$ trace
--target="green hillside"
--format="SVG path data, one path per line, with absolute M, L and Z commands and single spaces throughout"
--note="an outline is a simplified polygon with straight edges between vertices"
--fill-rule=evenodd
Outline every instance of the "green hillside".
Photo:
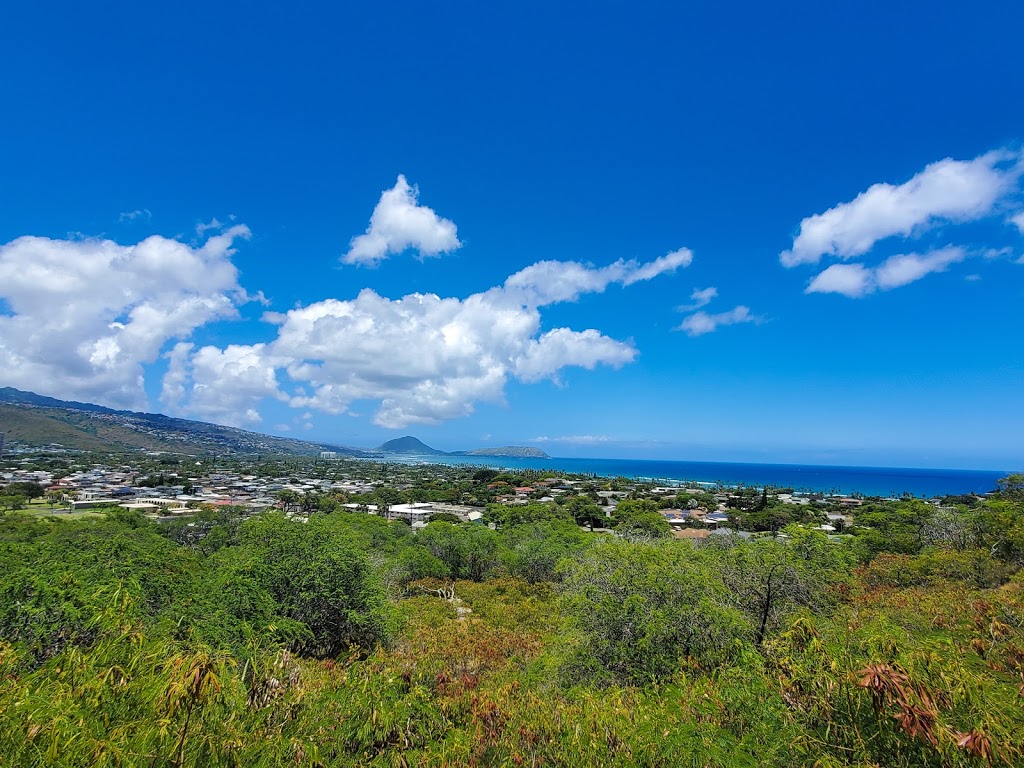
M 314 455 L 324 450 L 358 457 L 365 454 L 358 449 L 273 436 L 226 426 L 156 414 L 114 410 L 91 404 L 57 400 L 8 387 L 0 389 L 0 429 L 9 445 L 16 442 L 32 446 L 59 444 L 68 449 L 94 451 L 155 450 L 185 453 L 268 454 Z
M 88 413 L 48 408 L 37 408 L 0 402 L 0 429 L 5 435 L 5 441 L 8 445 L 15 442 L 36 446 L 59 444 L 67 449 L 93 451 L 106 451 L 118 449 L 181 450 L 181 445 L 139 433 L 114 423 L 101 422 L 91 417 Z
M 1024 476 L 1010 476 L 993 495 L 937 508 L 916 499 L 871 502 L 856 511 L 861 523 L 840 539 L 793 524 L 776 536 L 726 537 L 707 545 L 672 537 L 649 500 L 622 500 L 616 536 L 582 530 L 571 518 L 570 502 L 487 509 L 502 525 L 432 521 L 416 534 L 402 521 L 341 509 L 289 515 L 282 510 L 248 516 L 236 507 L 199 509 L 193 518 L 160 523 L 124 509 L 87 519 L 9 512 L 0 516 L 0 765 L 24 768 L 393 768 L 507 768 L 984 768 L 1024 766 Z

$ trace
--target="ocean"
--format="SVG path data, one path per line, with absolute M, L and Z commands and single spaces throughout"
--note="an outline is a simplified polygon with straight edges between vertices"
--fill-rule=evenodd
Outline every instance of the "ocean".
M 641 478 L 677 482 L 696 482 L 732 485 L 791 487 L 798 491 L 812 491 L 833 494 L 861 494 L 867 496 L 896 497 L 906 494 L 924 498 L 971 493 L 984 493 L 994 490 L 998 479 L 1009 473 L 1005 471 L 860 467 L 620 459 L 568 458 L 527 458 L 464 456 L 403 456 L 401 461 L 461 465 L 474 465 L 507 469 L 548 469 L 607 477 Z

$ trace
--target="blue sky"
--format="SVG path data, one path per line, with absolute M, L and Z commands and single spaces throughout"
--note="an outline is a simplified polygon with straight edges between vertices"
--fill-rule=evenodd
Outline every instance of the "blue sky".
M 1018 42 L 1024 11 L 1019 3 L 862 3 L 718 4 L 708 9 L 646 4 L 396 4 L 173 4 L 25 4 L 5 10 L 0 32 L 0 385 L 364 447 L 408 433 L 446 450 L 505 444 L 535 445 L 554 455 L 1012 469 L 1024 467 L 1024 238 L 1022 62 Z

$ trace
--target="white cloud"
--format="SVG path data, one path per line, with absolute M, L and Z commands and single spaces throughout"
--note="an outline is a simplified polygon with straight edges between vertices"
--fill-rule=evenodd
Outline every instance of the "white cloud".
M 119 223 L 129 222 L 142 217 L 148 221 L 153 217 L 149 209 L 139 209 L 120 213 L 118 219 Z
M 627 272 L 622 282 L 627 286 L 636 282 L 649 280 L 662 274 L 674 272 L 679 268 L 686 268 L 692 263 L 693 257 L 692 251 L 686 248 L 682 248 L 645 264 L 637 264 L 633 261 L 627 263 Z
M 992 247 L 983 249 L 977 254 L 988 261 L 1007 258 L 1012 258 L 1014 253 L 1013 248 L 1007 246 L 1002 248 L 996 248 Z
M 805 293 L 838 293 L 851 298 L 859 298 L 878 290 L 890 290 L 919 280 L 931 273 L 945 271 L 949 265 L 962 261 L 967 257 L 967 253 L 962 247 L 951 246 L 922 254 L 900 254 L 892 256 L 873 269 L 861 264 L 833 264 L 811 280 Z
M 393 301 L 366 289 L 352 301 L 327 300 L 288 312 L 279 322 L 280 327 L 271 351 L 290 360 L 287 369 L 291 380 L 311 385 L 312 394 L 294 396 L 292 405 L 342 414 L 356 400 L 378 400 L 382 403 L 374 422 L 389 427 L 438 422 L 472 413 L 476 402 L 503 402 L 505 384 L 511 375 L 531 381 L 553 375 L 567 364 L 592 367 L 600 362 L 617 364 L 632 353 L 629 347 L 590 330 L 577 334 L 562 328 L 539 337 L 540 312 L 511 299 L 499 288 L 461 300 L 417 293 Z
M 276 370 L 287 361 L 268 354 L 265 343 L 250 345 L 229 345 L 223 349 L 205 345 L 189 357 L 187 365 L 177 365 L 176 355 L 182 345 L 177 345 L 171 353 L 172 364 L 169 373 L 175 382 L 188 382 L 188 412 L 205 420 L 237 426 L 258 424 L 262 419 L 255 405 L 268 396 L 285 402 L 288 398 L 279 387 Z M 222 386 L 225 381 L 230 381 L 230 387 Z M 166 394 L 167 386 L 165 377 L 164 390 Z
M 695 289 L 691 294 L 691 303 L 687 305 L 682 305 L 677 308 L 677 311 L 686 312 L 697 310 L 707 306 L 718 294 L 717 288 L 713 287 L 703 289 Z
M 563 327 L 542 332 L 540 307 L 573 300 L 583 293 L 602 292 L 608 284 L 634 282 L 676 269 L 689 259 L 674 254 L 645 264 L 621 261 L 600 269 L 573 262 L 539 262 L 509 277 L 503 285 L 462 299 L 416 293 L 392 300 L 366 288 L 351 300 L 328 299 L 282 313 L 266 313 L 264 319 L 278 327 L 275 340 L 245 350 L 256 358 L 243 370 L 218 365 L 201 380 L 207 389 L 196 393 L 196 407 L 211 414 L 217 402 L 242 417 L 265 396 L 278 397 L 283 388 L 269 371 L 285 369 L 292 391 L 287 394 L 290 406 L 346 414 L 358 400 L 380 403 L 373 421 L 384 427 L 398 428 L 414 424 L 433 424 L 471 414 L 479 403 L 504 403 L 505 387 L 511 378 L 529 383 L 549 378 L 557 383 L 561 372 L 568 367 L 591 369 L 601 365 L 617 368 L 634 360 L 637 353 L 631 343 L 615 340 L 592 328 L 579 331 Z M 239 387 L 234 378 L 244 373 L 249 385 Z
M 247 228 L 238 225 L 196 247 L 156 235 L 130 246 L 103 239 L 63 240 L 26 236 L 0 246 L 0 298 L 10 311 L 0 318 L 0 365 L 6 384 L 60 397 L 96 402 L 114 407 L 146 409 L 143 365 L 157 359 L 169 341 L 187 338 L 194 329 L 214 319 L 232 317 L 244 295 L 237 281 L 238 273 L 231 261 L 234 240 L 250 236 Z
M 343 263 L 374 266 L 391 254 L 398 254 L 409 248 L 416 249 L 420 256 L 433 256 L 452 251 L 461 247 L 454 222 L 440 217 L 430 208 L 418 204 L 419 187 L 410 186 L 403 174 L 399 175 L 395 187 L 383 192 L 374 210 L 366 233 L 353 238 L 348 252 L 342 257 Z
M 610 283 L 623 283 L 627 270 L 626 263 L 621 260 L 603 268 L 595 269 L 582 263 L 550 260 L 538 262 L 523 269 L 507 278 L 503 287 L 504 293 L 526 306 L 540 307 L 555 303 L 574 301 L 582 294 L 603 292 Z
M 544 334 L 538 339 L 529 341 L 524 353 L 516 362 L 514 371 L 519 379 L 528 382 L 555 377 L 560 368 L 572 366 L 593 370 L 599 363 L 618 368 L 634 360 L 637 352 L 632 346 L 613 340 L 592 329 L 579 332 L 564 328 L 558 328 Z
M 915 254 L 903 254 L 892 256 L 875 269 L 875 281 L 880 289 L 887 290 L 905 285 L 916 281 L 933 272 L 944 271 L 951 264 L 963 261 L 966 256 L 964 249 L 957 247 L 946 247 L 923 255 Z
M 1009 221 L 1018 228 L 1021 234 L 1024 234 L 1024 211 L 1015 214 L 1010 217 Z
M 554 261 L 542 261 L 529 266 L 507 278 L 503 287 L 505 294 L 527 306 L 538 307 L 560 302 L 574 301 L 582 294 L 603 292 L 609 285 L 615 283 L 627 286 L 687 267 L 692 261 L 692 251 L 682 248 L 650 262 L 640 263 L 635 260 L 619 260 L 603 268 L 597 268 L 578 262 Z
M 873 291 L 874 287 L 873 271 L 861 264 L 836 264 L 830 266 L 811 280 L 805 292 L 810 293 L 838 293 L 851 298 L 857 298 Z
M 907 237 L 943 222 L 959 223 L 973 221 L 992 215 L 1000 201 L 1016 188 L 1022 170 L 1021 155 L 998 149 L 968 161 L 958 161 L 948 158 L 931 164 L 904 184 L 896 185 L 885 183 L 874 184 L 851 201 L 837 205 L 827 211 L 804 219 L 790 249 L 780 254 L 780 261 L 786 267 L 818 263 L 823 255 L 847 259 L 865 254 L 880 240 L 897 235 Z
M 685 318 L 677 330 L 682 330 L 692 337 L 698 336 L 713 332 L 722 326 L 754 322 L 755 323 L 761 322 L 762 318 L 751 313 L 748 307 L 740 305 L 729 311 L 715 314 L 710 314 L 703 311 L 699 311 Z
M 195 229 L 198 236 L 203 237 L 207 231 L 220 231 L 225 225 L 215 217 L 210 220 L 210 222 L 197 224 Z

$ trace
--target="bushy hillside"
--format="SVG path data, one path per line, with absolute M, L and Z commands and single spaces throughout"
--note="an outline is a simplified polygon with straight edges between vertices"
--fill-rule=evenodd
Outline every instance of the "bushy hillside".
M 1013 481 L 990 500 L 937 510 L 899 501 L 874 512 L 871 529 L 837 542 L 816 531 L 787 528 L 782 538 L 729 539 L 702 546 L 627 529 L 618 537 L 586 532 L 559 516 L 507 522 L 496 531 L 480 525 L 433 521 L 420 533 L 372 515 L 338 511 L 293 517 L 276 512 L 250 518 L 233 509 L 202 509 L 193 520 L 160 526 L 121 509 L 99 519 L 72 521 L 15 514 L 0 519 L 0 680 L 0 755 L 17 766 L 530 766 L 892 766 L 1013 766 L 1024 760 L 1024 583 L 1018 570 L 1024 560 L 1024 482 Z
M 327 450 L 346 455 L 360 456 L 363 452 L 355 449 L 273 436 L 225 426 L 155 414 L 118 411 L 91 404 L 61 401 L 8 387 L 0 390 L 0 432 L 4 432 L 8 443 L 17 442 L 32 446 L 59 444 L 68 449 L 92 451 L 155 450 L 189 453 L 291 454 L 308 455 Z
M 126 429 L 117 424 L 99 422 L 89 413 L 66 410 L 0 403 L 0 431 L 5 432 L 5 440 L 8 444 L 16 442 L 32 446 L 58 444 L 69 449 L 91 451 L 127 450 L 143 448 L 153 450 L 180 450 L 180 446 L 152 437 L 144 436 L 133 430 Z

